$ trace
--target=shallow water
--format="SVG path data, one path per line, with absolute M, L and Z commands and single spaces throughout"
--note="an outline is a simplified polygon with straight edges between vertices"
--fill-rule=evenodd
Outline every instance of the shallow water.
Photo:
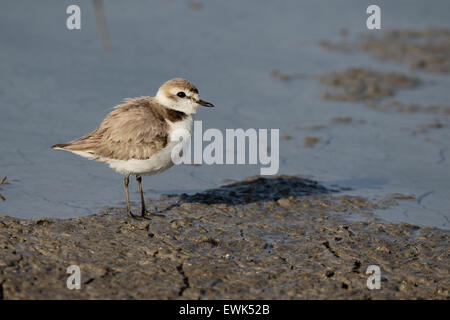
M 202 98 L 215 104 L 215 109 L 200 110 L 196 119 L 203 120 L 203 128 L 280 128 L 280 135 L 289 134 L 293 139 L 280 141 L 280 173 L 310 176 L 326 184 L 352 188 L 351 194 L 380 198 L 390 193 L 413 194 L 417 200 L 401 201 L 399 206 L 377 213 L 387 220 L 450 228 L 450 169 L 450 130 L 445 128 L 414 135 L 413 129 L 432 121 L 439 116 L 427 114 L 385 114 L 366 108 L 363 104 L 326 101 L 319 96 L 323 88 L 313 79 L 305 78 L 283 83 L 270 75 L 273 69 L 291 73 L 316 74 L 356 66 L 368 67 L 383 71 L 398 71 L 419 77 L 425 83 L 417 89 L 399 91 L 395 98 L 406 102 L 449 104 L 450 76 L 409 71 L 405 65 L 377 61 L 362 53 L 347 55 L 327 51 L 318 45 L 318 40 L 338 38 L 340 28 L 347 28 L 352 36 L 365 31 L 365 4 L 358 1 L 284 1 L 280 4 L 267 1 L 205 1 L 198 11 L 189 7 L 188 2 L 156 1 L 111 2 L 105 3 L 106 17 L 113 48 L 109 53 L 102 48 L 96 28 L 92 4 L 87 1 L 81 3 L 82 27 L 81 31 L 68 31 L 65 26 L 67 2 L 53 1 L 28 2 L 16 1 L 3 4 L 0 16 L 0 176 L 8 176 L 9 185 L 1 186 L 0 191 L 7 200 L 0 202 L 0 213 L 18 217 L 71 217 L 95 213 L 101 206 L 123 206 L 122 178 L 104 164 L 88 161 L 66 152 L 50 150 L 49 145 L 70 141 L 94 129 L 111 108 L 126 97 L 153 95 L 162 82 L 177 76 L 189 79 L 199 88 Z M 147 198 L 169 193 L 195 192 L 220 185 L 227 179 L 239 180 L 259 173 L 258 166 L 177 166 L 161 174 L 143 178 Z M 424 1 L 380 1 L 383 28 L 418 29 L 431 26 L 450 28 L 450 2 L 443 0 L 430 4 Z M 329 123 L 331 118 L 347 116 L 366 123 L 335 124 L 315 133 L 295 128 Z M 302 147 L 305 136 L 317 136 L 322 140 L 312 148 Z M 135 185 L 131 197 L 138 200 Z

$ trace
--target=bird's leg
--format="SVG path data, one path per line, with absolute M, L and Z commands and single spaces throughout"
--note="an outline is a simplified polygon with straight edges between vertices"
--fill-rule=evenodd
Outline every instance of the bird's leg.
M 128 192 L 129 178 L 130 174 L 127 174 L 124 178 L 123 182 L 125 193 L 126 198 L 127 214 L 129 217 L 133 217 L 133 214 L 131 213 L 129 199 L 129 190 Z
M 143 194 L 142 186 L 141 181 L 142 183 L 142 179 L 140 175 L 136 175 L 136 179 L 138 187 L 140 193 L 141 205 L 141 216 L 145 216 L 145 215 L 147 211 L 145 206 L 145 202 Z
M 124 186 L 125 194 L 126 196 L 127 212 L 128 217 L 136 219 L 143 219 L 144 217 L 134 215 L 131 211 L 130 207 L 129 196 L 129 192 L 128 188 L 129 182 L 129 178 L 130 174 L 127 174 L 124 178 L 123 182 Z
M 145 217 L 147 213 L 151 214 L 152 215 L 164 217 L 164 215 L 155 213 L 148 212 L 146 209 L 145 202 L 143 194 L 142 184 L 142 179 L 140 175 L 136 175 L 136 179 L 138 187 L 140 193 L 141 203 L 141 216 L 144 217 Z

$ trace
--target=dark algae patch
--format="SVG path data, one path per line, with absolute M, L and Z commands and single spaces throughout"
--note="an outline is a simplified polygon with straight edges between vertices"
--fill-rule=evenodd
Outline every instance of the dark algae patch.
M 370 214 L 373 209 L 382 209 L 395 204 L 395 197 L 386 202 L 373 202 L 363 198 L 340 194 L 337 190 L 331 190 L 312 180 L 299 177 L 280 176 L 273 178 L 254 177 L 193 195 L 167 196 L 153 202 L 166 217 L 155 217 L 150 221 L 138 221 L 126 219 L 124 209 L 108 208 L 95 215 L 65 220 L 52 219 L 22 220 L 5 216 L 0 217 L 0 272 L 1 296 L 5 299 L 79 298 L 134 299 L 297 299 L 301 298 L 316 299 L 448 299 L 450 283 L 449 270 L 449 232 L 440 229 L 402 224 L 387 224 L 374 220 L 363 222 L 348 221 L 344 218 L 353 214 Z M 378 265 L 381 270 L 381 290 L 369 290 L 366 285 L 368 275 L 364 274 L 369 265 Z M 81 270 L 81 290 L 68 290 L 66 268 L 71 265 L 78 265 Z

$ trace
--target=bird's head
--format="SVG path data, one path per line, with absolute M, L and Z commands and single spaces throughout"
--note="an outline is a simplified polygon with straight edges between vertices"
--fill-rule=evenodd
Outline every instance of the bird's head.
M 198 107 L 202 106 L 207 107 L 213 107 L 214 105 L 208 102 L 204 101 L 199 98 L 199 94 L 197 88 L 192 84 L 188 81 L 180 78 L 175 78 L 164 83 L 159 89 L 156 95 L 156 100 L 162 105 L 167 108 L 183 112 L 190 115 L 195 113 Z

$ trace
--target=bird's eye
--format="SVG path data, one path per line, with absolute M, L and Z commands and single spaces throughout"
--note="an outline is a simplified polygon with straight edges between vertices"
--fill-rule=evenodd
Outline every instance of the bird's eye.
M 178 92 L 177 95 L 178 97 L 183 98 L 187 95 L 183 92 Z

